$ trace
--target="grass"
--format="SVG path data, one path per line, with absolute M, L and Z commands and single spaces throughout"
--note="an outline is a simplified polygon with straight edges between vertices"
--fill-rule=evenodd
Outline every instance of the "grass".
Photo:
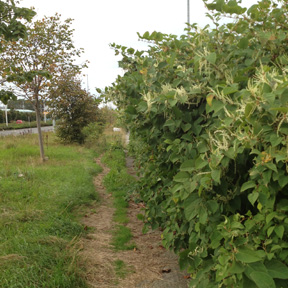
M 85 288 L 86 284 L 82 277 L 83 269 L 82 264 L 76 256 L 81 246 L 80 236 L 86 233 L 83 226 L 79 222 L 81 207 L 99 199 L 94 187 L 93 178 L 102 169 L 94 163 L 95 152 L 78 146 L 66 146 L 58 145 L 54 140 L 53 134 L 49 134 L 49 145 L 45 152 L 49 159 L 45 164 L 40 161 L 37 135 L 28 135 L 15 137 L 11 136 L 1 138 L 0 149 L 0 288 L 22 287 L 29 288 L 35 287 L 60 288 Z
M 120 278 L 123 279 L 130 273 L 133 272 L 133 269 L 130 269 L 133 267 L 128 267 L 126 263 L 123 261 L 119 259 L 118 259 L 114 261 L 114 267 L 116 275 Z
M 135 244 L 131 242 L 132 234 L 129 228 L 124 225 L 129 221 L 127 214 L 127 210 L 128 206 L 127 197 L 128 192 L 131 187 L 135 182 L 134 177 L 128 174 L 126 168 L 125 154 L 121 146 L 115 145 L 110 148 L 101 160 L 110 168 L 110 172 L 105 176 L 104 180 L 104 184 L 108 192 L 112 193 L 113 197 L 113 203 L 115 210 L 114 214 L 113 219 L 118 224 L 113 232 L 113 238 L 111 243 L 117 251 L 122 250 L 131 250 L 135 248 Z
M 137 247 L 136 246 L 134 243 L 131 243 L 132 236 L 133 236 L 130 229 L 127 227 L 123 225 L 118 225 L 114 231 L 113 232 L 113 238 L 111 243 L 114 247 L 115 250 L 118 251 L 132 250 Z

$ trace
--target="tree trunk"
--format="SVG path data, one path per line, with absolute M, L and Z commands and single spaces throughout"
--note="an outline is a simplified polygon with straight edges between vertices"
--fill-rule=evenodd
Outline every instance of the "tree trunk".
M 38 136 L 40 152 L 40 156 L 42 161 L 44 162 L 45 160 L 44 148 L 43 143 L 41 127 L 41 119 L 39 103 L 38 94 L 35 98 L 35 104 L 36 120 L 37 124 Z

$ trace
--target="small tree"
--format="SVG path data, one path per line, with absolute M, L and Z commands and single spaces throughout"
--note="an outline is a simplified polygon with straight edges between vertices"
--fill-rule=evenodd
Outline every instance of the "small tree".
M 81 130 L 90 123 L 98 120 L 98 116 L 100 115 L 97 102 L 87 91 L 82 89 L 80 80 L 76 77 L 72 75 L 66 74 L 58 81 L 57 86 L 51 87 L 50 97 L 51 101 L 49 105 L 53 108 L 53 113 L 59 120 L 56 131 L 58 137 L 65 143 L 69 143 L 76 142 L 80 144 L 84 144 L 85 136 Z
M 56 14 L 55 16 L 49 17 L 45 17 L 41 20 L 38 20 L 28 27 L 28 37 L 14 42 L 6 42 L 5 44 L 1 62 L 2 70 L 5 71 L 2 75 L 15 84 L 19 93 L 33 104 L 36 114 L 41 160 L 45 160 L 44 150 L 41 132 L 40 111 L 40 102 L 47 101 L 49 96 L 48 91 L 51 85 L 57 83 L 57 79 L 62 71 L 66 69 L 77 72 L 84 66 L 78 66 L 74 64 L 75 58 L 80 56 L 84 49 L 75 49 L 72 39 L 73 31 L 70 26 L 73 19 L 66 19 L 63 24 L 60 19 L 60 15 Z

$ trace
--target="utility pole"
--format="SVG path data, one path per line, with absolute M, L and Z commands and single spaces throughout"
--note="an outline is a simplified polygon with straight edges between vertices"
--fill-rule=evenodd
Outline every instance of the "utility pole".
M 5 112 L 6 124 L 7 128 L 8 126 L 8 122 L 7 109 L 7 105 L 5 105 Z
M 187 23 L 190 24 L 190 0 L 187 0 Z
M 89 94 L 89 86 L 88 77 L 88 73 L 87 75 L 87 91 Z

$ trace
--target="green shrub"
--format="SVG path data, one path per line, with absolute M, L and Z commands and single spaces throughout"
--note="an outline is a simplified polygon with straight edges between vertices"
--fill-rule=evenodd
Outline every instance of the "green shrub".
M 106 97 L 115 102 L 125 113 L 125 122 L 138 147 L 131 147 L 137 153 L 143 175 L 139 187 L 142 198 L 146 206 L 145 222 L 154 228 L 161 227 L 163 231 L 163 244 L 180 255 L 180 267 L 191 272 L 191 287 L 280 287 L 287 287 L 288 271 L 288 199 L 288 158 L 287 154 L 288 128 L 288 89 L 287 6 L 283 0 L 280 8 L 272 1 L 260 1 L 246 12 L 234 1 L 223 1 L 206 4 L 211 11 L 209 16 L 217 26 L 213 29 L 206 27 L 202 30 L 193 25 L 188 28 L 188 35 L 184 35 L 179 39 L 175 36 L 147 32 L 139 38 L 154 42 L 146 53 L 112 44 L 117 54 L 122 53 L 121 67 L 127 71 L 123 77 L 119 77 L 112 87 L 106 90 Z M 217 24 L 221 14 L 234 16 L 234 22 L 222 25 Z
M 82 132 L 85 138 L 85 142 L 88 143 L 96 142 L 99 141 L 100 136 L 103 134 L 104 130 L 105 127 L 103 123 L 97 122 L 92 122 L 94 123 L 90 123 L 82 129 Z

